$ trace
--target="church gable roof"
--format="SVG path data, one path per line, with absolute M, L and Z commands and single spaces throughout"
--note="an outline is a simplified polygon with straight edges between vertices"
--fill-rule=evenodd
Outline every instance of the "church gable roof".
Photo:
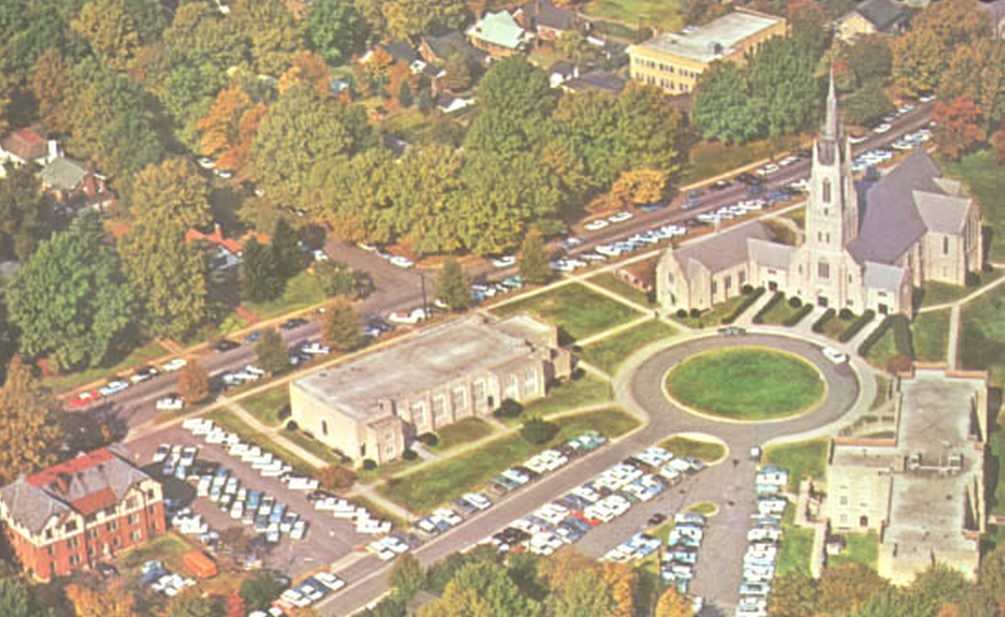
M 942 175 L 934 161 L 923 150 L 916 150 L 901 163 L 866 191 L 865 211 L 859 235 L 848 247 L 851 254 L 860 264 L 869 261 L 891 264 L 899 258 L 927 232 L 927 225 L 916 207 L 913 195 L 915 191 L 945 195 L 944 191 L 934 179 Z
M 895 292 L 899 290 L 907 273 L 906 269 L 896 266 L 887 265 L 874 262 L 866 262 L 863 281 L 866 288 L 883 290 Z
M 759 239 L 767 241 L 771 237 L 769 232 L 764 225 L 758 222 L 736 226 L 729 230 L 673 251 L 674 256 L 682 266 L 686 268 L 689 274 L 692 272 L 690 261 L 701 265 L 712 273 L 723 271 L 747 262 L 748 256 L 747 244 L 750 239 Z
M 943 195 L 920 191 L 914 191 L 912 196 L 916 207 L 921 217 L 929 231 L 944 234 L 958 234 L 962 232 L 971 203 L 970 199 L 947 195 Z
M 754 264 L 780 270 L 788 270 L 795 247 L 775 242 L 767 241 L 757 238 L 748 238 L 747 243 L 749 258 Z

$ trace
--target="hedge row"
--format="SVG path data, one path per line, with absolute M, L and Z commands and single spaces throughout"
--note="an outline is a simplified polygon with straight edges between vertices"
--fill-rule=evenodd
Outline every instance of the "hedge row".
M 896 348 L 899 354 L 914 359 L 914 352 L 909 320 L 903 315 L 891 315 L 886 318 L 859 346 L 858 353 L 864 357 L 868 356 L 872 348 L 886 333 L 889 329 L 893 328 Z
M 774 296 L 756 313 L 752 320 L 753 324 L 759 324 L 763 323 L 764 315 L 776 305 L 784 300 L 784 294 L 781 292 L 775 292 Z
M 815 333 L 822 333 L 827 322 L 835 317 L 836 311 L 832 308 L 828 308 L 812 326 L 812 331 Z
M 784 321 L 783 325 L 787 327 L 794 327 L 810 313 L 813 311 L 814 306 L 808 302 L 800 306 L 799 310 Z
M 864 312 L 861 316 L 839 335 L 838 340 L 841 342 L 848 342 L 853 338 L 867 325 L 875 318 L 875 312 L 870 309 Z
M 722 318 L 721 323 L 725 325 L 729 325 L 733 323 L 763 295 L 766 291 L 764 287 L 760 287 L 746 295 L 745 299 L 728 315 Z

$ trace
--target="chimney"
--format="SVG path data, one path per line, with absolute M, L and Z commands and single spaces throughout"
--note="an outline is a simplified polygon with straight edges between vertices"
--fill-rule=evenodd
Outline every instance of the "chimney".
M 48 145 L 46 163 L 50 163 L 61 156 L 62 153 L 59 147 L 58 141 L 54 139 L 48 139 Z

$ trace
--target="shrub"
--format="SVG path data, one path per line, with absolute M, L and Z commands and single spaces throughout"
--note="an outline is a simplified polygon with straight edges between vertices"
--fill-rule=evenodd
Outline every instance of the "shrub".
M 501 402 L 499 409 L 495 410 L 494 415 L 499 418 L 514 418 L 520 415 L 523 410 L 523 406 L 515 400 L 507 398 Z
M 755 324 L 759 324 L 763 323 L 764 315 L 776 305 L 783 300 L 784 296 L 783 292 L 776 292 L 773 296 L 755 315 L 751 321 Z
M 753 292 L 745 297 L 730 314 L 722 318 L 721 323 L 727 325 L 731 324 L 734 322 L 762 296 L 765 292 L 765 288 L 759 287 Z
M 377 469 L 377 464 L 374 460 L 370 459 L 364 459 L 362 465 L 363 469 L 367 471 L 371 471 Z
M 326 489 L 334 491 L 344 491 L 350 489 L 357 480 L 357 476 L 355 472 L 348 468 L 340 466 L 329 466 L 320 470 L 318 474 L 318 482 Z
M 417 440 L 427 447 L 433 447 L 437 446 L 439 442 L 439 438 L 436 434 L 431 432 L 429 432 L 418 435 Z
M 898 353 L 913 359 L 914 357 L 913 340 L 910 328 L 910 323 L 906 316 L 898 314 L 891 317 L 891 327 L 893 328 L 895 339 L 895 343 Z
M 828 308 L 812 326 L 812 331 L 815 333 L 822 333 L 824 329 L 825 324 L 835 316 L 836 312 L 833 308 Z
M 742 294 L 747 295 L 748 295 L 754 291 L 754 290 L 753 286 L 749 284 L 746 284 L 742 286 L 741 290 Z
M 676 317 L 679 319 L 683 319 L 687 318 L 688 314 L 687 310 L 686 310 L 682 308 L 676 311 Z
M 697 319 L 701 316 L 701 312 L 700 310 L 696 308 L 692 308 L 689 313 L 689 314 L 692 319 Z
M 838 314 L 840 320 L 845 321 L 849 321 L 853 319 L 854 315 L 850 309 L 846 308 L 842 308 Z
M 891 326 L 893 318 L 888 316 L 877 328 L 873 330 L 870 334 L 860 345 L 858 349 L 859 355 L 866 357 L 868 356 L 872 348 L 882 337 Z
M 901 354 L 899 354 L 892 357 L 887 361 L 886 368 L 887 371 L 894 374 L 910 371 L 913 364 L 912 358 Z
M 791 296 L 788 301 L 789 306 L 793 308 L 800 308 L 803 304 L 800 298 L 795 296 Z
M 868 324 L 875 318 L 875 312 L 870 309 L 867 310 L 854 322 L 837 337 L 840 342 L 848 342 L 858 334 Z
M 812 304 L 807 303 L 798 308 L 800 309 L 784 321 L 783 325 L 787 327 L 793 327 L 803 320 L 808 314 L 812 312 L 813 308 Z
M 559 428 L 556 424 L 548 422 L 538 417 L 532 417 L 525 421 L 520 429 L 520 433 L 523 438 L 530 443 L 539 445 L 547 442 L 553 438 L 557 433 Z
M 409 449 L 404 450 L 402 454 L 402 458 L 407 461 L 412 461 L 418 459 L 418 454 L 413 450 L 409 448 Z
M 296 421 L 291 419 L 287 422 L 285 426 L 286 430 L 291 431 L 295 431 L 299 429 L 298 425 Z
M 968 287 L 978 287 L 981 283 L 981 275 L 976 272 L 970 272 L 968 271 L 965 276 L 965 285 Z

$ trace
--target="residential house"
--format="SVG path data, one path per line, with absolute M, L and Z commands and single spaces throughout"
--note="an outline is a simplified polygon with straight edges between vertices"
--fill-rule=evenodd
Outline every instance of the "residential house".
M 570 80 L 579 76 L 579 68 L 570 62 L 564 61 L 557 61 L 548 69 L 549 83 L 552 88 L 557 88 Z
M 701 74 L 715 61 L 728 61 L 743 63 L 767 41 L 772 38 L 787 35 L 787 21 L 783 18 L 738 6 L 730 13 L 699 27 L 688 27 L 678 33 L 662 33 L 641 44 L 633 45 L 627 49 L 630 60 L 630 75 L 633 80 L 657 86 L 671 94 L 685 94 L 693 90 Z
M 489 55 L 484 50 L 474 47 L 459 31 L 451 31 L 440 36 L 428 35 L 422 37 L 418 51 L 419 55 L 428 63 L 442 68 L 451 56 L 458 55 L 467 60 L 471 66 L 487 66 Z
M 60 156 L 46 164 L 38 174 L 44 191 L 50 196 L 57 205 L 73 209 L 88 207 L 102 210 L 112 203 L 115 196 L 107 187 L 105 177 L 94 172 L 88 165 L 67 157 Z
M 535 33 L 539 42 L 553 42 L 564 34 L 588 28 L 589 23 L 581 20 L 576 12 L 568 8 L 556 6 L 552 0 L 530 0 L 515 11 L 514 18 L 524 28 Z
M 224 237 L 220 224 L 215 222 L 213 232 L 206 234 L 195 228 L 188 229 L 185 237 L 186 243 L 197 242 L 202 242 L 212 250 L 210 263 L 214 270 L 228 270 L 240 264 L 242 260 L 243 242 L 237 239 Z
M 112 557 L 120 551 L 142 544 L 166 530 L 162 485 L 132 463 L 125 451 L 103 448 L 76 457 L 28 476 L 23 476 L 0 489 L 0 519 L 17 560 L 28 575 L 42 582 L 91 568 L 98 562 Z
M 624 90 L 628 81 L 612 71 L 594 70 L 577 76 L 564 82 L 560 86 L 565 92 L 576 93 L 590 91 L 598 91 L 618 95 Z
M 522 27 L 508 11 L 503 10 L 496 12 L 487 12 L 471 26 L 466 30 L 465 34 L 473 46 L 486 52 L 494 58 L 502 58 L 526 51 L 534 39 L 534 34 Z
M 618 278 L 639 291 L 648 294 L 654 290 L 655 282 L 655 274 L 656 266 L 659 260 L 658 256 L 640 261 L 624 266 L 620 267 L 614 271 L 614 275 Z
M 2 164 L 10 162 L 16 166 L 20 166 L 30 162 L 43 166 L 60 155 L 58 141 L 47 139 L 36 128 L 27 127 L 11 132 L 0 140 L 0 178 L 6 174 Z
M 879 33 L 890 34 L 897 34 L 903 31 L 909 18 L 909 14 L 905 7 L 893 0 L 865 0 L 839 19 L 836 24 L 836 32 L 839 38 L 845 41 L 851 41 L 859 36 Z
M 554 379 L 567 377 L 571 371 L 571 354 L 559 346 L 557 328 L 520 314 L 500 321 L 483 315 L 472 315 L 442 323 L 411 338 L 339 366 L 326 368 L 290 383 L 291 419 L 325 446 L 336 449 L 358 464 L 368 459 L 380 464 L 399 458 L 420 434 L 433 432 L 467 417 L 488 416 L 507 399 L 523 403 L 543 397 Z

